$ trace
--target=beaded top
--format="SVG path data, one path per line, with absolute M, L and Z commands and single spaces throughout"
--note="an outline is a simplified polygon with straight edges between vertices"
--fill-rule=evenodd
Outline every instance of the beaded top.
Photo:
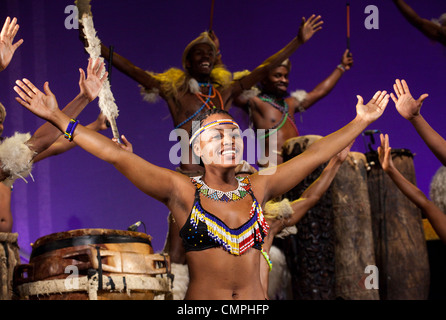
M 186 251 L 191 251 L 204 250 L 216 247 L 221 247 L 232 255 L 240 255 L 246 252 L 250 248 L 261 250 L 264 239 L 268 233 L 269 227 L 265 219 L 260 205 L 254 196 L 250 187 L 249 179 L 242 178 L 243 182 L 239 180 L 239 188 L 243 183 L 244 196 L 249 193 L 253 198 L 249 219 L 244 224 L 237 228 L 230 228 L 221 220 L 218 217 L 207 211 L 201 206 L 200 197 L 199 183 L 195 182 L 199 177 L 191 178 L 197 187 L 194 204 L 189 217 L 184 226 L 181 228 L 180 233 Z M 219 190 L 212 189 L 214 194 Z M 226 193 L 219 191 L 223 194 L 227 194 Z

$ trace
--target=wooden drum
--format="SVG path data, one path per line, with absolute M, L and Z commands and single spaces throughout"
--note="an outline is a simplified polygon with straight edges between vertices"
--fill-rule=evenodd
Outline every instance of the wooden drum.
M 336 242 L 335 249 L 336 297 L 348 300 L 379 300 L 379 290 L 365 288 L 364 284 L 365 268 L 370 265 L 375 265 L 374 246 L 369 195 L 368 191 L 366 166 L 367 162 L 365 155 L 357 152 L 350 152 L 347 158 L 339 169 L 335 178 L 332 183 L 332 195 L 334 218 L 334 226 Z
M 283 250 L 285 253 L 292 278 L 293 297 L 297 300 L 329 300 L 335 298 L 334 282 L 335 278 L 334 245 L 333 213 L 332 209 L 331 188 L 329 188 L 314 207 L 307 212 L 304 216 L 297 224 L 298 234 L 289 236 L 285 239 L 283 244 L 277 246 L 284 246 Z M 323 137 L 316 135 L 308 135 L 289 139 L 285 143 L 282 150 L 284 161 L 287 161 L 303 152 L 314 142 Z M 294 188 L 283 195 L 291 201 L 298 199 L 305 190 L 319 177 L 326 165 L 325 163 L 319 167 Z
M 14 273 L 14 288 L 21 299 L 66 300 L 151 300 L 160 295 L 169 298 L 171 289 L 170 268 L 170 263 L 168 255 L 154 254 L 151 244 L 151 236 L 138 232 L 102 229 L 80 229 L 66 232 L 56 233 L 40 238 L 32 245 L 32 251 L 29 264 L 17 266 Z
M 398 188 L 382 169 L 376 152 L 371 152 L 366 154 L 368 162 L 371 168 L 368 174 L 368 185 L 371 207 L 375 249 L 375 257 L 379 271 L 379 289 L 381 300 L 412 300 L 427 299 L 429 290 L 430 275 L 427 249 L 423 229 L 421 212 Z M 395 166 L 407 180 L 416 185 L 415 172 L 413 162 L 413 155 L 408 149 L 394 149 L 391 154 Z

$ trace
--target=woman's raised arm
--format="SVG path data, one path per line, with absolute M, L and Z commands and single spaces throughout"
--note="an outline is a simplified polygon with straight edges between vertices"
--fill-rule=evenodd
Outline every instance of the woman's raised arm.
M 306 151 L 294 158 L 276 167 L 268 168 L 257 173 L 252 176 L 252 181 L 259 185 L 259 191 L 263 193 L 263 202 L 267 201 L 283 194 L 291 189 L 295 186 L 319 166 L 327 161 L 347 146 L 370 124 L 379 118 L 383 113 L 389 101 L 389 96 L 386 91 L 378 91 L 368 103 L 364 105 L 362 97 L 358 95 L 358 102 L 356 106 L 357 113 L 356 117 L 352 121 L 342 128 L 331 134 L 311 144 Z
M 168 206 L 172 205 L 171 200 L 176 196 L 180 197 L 180 201 L 175 200 L 175 206 L 182 200 L 181 192 L 189 187 L 193 189 L 193 186 L 185 176 L 170 170 L 158 167 L 146 161 L 133 153 L 124 150 L 118 146 L 108 138 L 75 122 L 58 108 L 57 103 L 47 104 L 35 94 L 36 88 L 31 82 L 24 83 L 19 81 L 14 89 L 20 97 L 15 98 L 20 104 L 36 115 L 48 121 L 61 131 L 71 140 L 75 141 L 78 146 L 97 157 L 113 165 L 143 192 L 156 199 L 164 203 Z M 177 188 L 183 184 L 187 187 Z

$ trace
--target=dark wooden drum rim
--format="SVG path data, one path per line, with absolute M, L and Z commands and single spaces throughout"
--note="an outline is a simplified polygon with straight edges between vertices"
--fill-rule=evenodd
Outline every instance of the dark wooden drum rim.
M 143 243 L 147 244 L 151 246 L 151 241 L 148 239 L 136 237 L 130 237 L 126 235 L 118 235 L 114 234 L 108 235 L 101 234 L 103 235 L 86 235 L 63 239 L 53 241 L 42 245 L 32 250 L 31 257 L 32 258 L 48 252 L 69 247 L 73 247 L 78 246 L 95 244 L 118 243 Z

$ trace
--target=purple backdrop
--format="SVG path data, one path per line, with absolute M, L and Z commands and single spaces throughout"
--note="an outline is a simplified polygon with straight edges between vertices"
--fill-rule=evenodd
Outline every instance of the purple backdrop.
M 351 0 L 351 48 L 355 63 L 353 69 L 345 74 L 330 95 L 319 102 L 303 115 L 303 123 L 296 117 L 302 135 L 311 134 L 328 135 L 354 118 L 357 93 L 369 100 L 376 90 L 391 90 L 395 78 L 406 78 L 415 97 L 427 92 L 430 96 L 422 108 L 423 115 L 442 136 L 446 137 L 444 101 L 446 95 L 441 82 L 446 65 L 446 51 L 444 47 L 427 39 L 404 19 L 390 0 L 365 1 Z M 167 231 L 167 208 L 142 193 L 110 165 L 77 148 L 65 154 L 37 163 L 33 171 L 35 182 L 16 182 L 13 194 L 14 231 L 19 233 L 20 244 L 24 252 L 31 252 L 30 243 L 45 235 L 80 228 L 124 229 L 141 219 L 152 236 L 155 251 L 162 249 Z M 314 13 L 322 15 L 325 27 L 292 56 L 291 90 L 301 89 L 310 90 L 333 71 L 346 47 L 346 1 L 313 0 L 309 1 L 217 0 L 215 5 L 214 28 L 220 40 L 223 59 L 229 70 L 236 71 L 253 68 L 285 45 L 296 35 L 301 17 Z M 8 69 L 0 75 L 0 98 L 8 112 L 4 135 L 11 135 L 14 131 L 34 132 L 43 122 L 15 102 L 14 81 L 26 77 L 42 88 L 44 81 L 48 80 L 62 107 L 78 93 L 78 68 L 86 68 L 88 58 L 78 38 L 78 31 L 65 29 L 65 8 L 75 2 L 66 0 L 1 0 L 0 17 L 2 24 L 7 15 L 18 17 L 21 28 L 17 37 L 25 40 Z M 138 66 L 159 73 L 172 66 L 180 67 L 183 48 L 209 25 L 210 0 L 180 1 L 92 0 L 95 27 L 101 40 Z M 175 144 L 167 138 L 173 126 L 168 109 L 162 100 L 154 105 L 144 102 L 134 81 L 114 69 L 112 73 L 112 90 L 120 111 L 117 121 L 119 130 L 131 140 L 135 152 L 154 164 L 174 169 L 175 165 L 169 162 L 169 150 Z M 392 148 L 407 148 L 417 155 L 414 160 L 419 188 L 427 194 L 431 178 L 440 165 L 409 123 L 396 112 L 391 101 L 383 117 L 370 127 L 390 134 Z M 423 18 L 437 18 L 446 10 L 444 0 L 408 1 Z M 364 22 L 368 15 L 363 12 L 370 3 L 379 9 L 379 29 L 366 30 Z M 99 110 L 96 100 L 81 114 L 80 121 L 86 124 L 96 119 Z M 359 136 L 352 151 L 365 152 L 363 138 Z M 232 112 L 245 127 L 248 122 L 236 108 Z M 103 133 L 112 136 L 110 131 Z

